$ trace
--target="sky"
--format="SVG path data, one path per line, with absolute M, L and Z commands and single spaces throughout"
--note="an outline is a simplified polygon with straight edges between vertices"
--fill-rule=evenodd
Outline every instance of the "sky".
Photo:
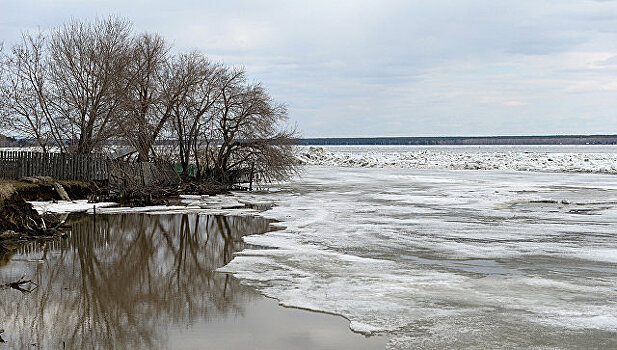
M 136 32 L 158 32 L 171 42 L 177 51 L 200 50 L 214 60 L 245 67 L 251 80 L 262 82 L 277 101 L 287 104 L 291 123 L 297 126 L 305 137 L 440 136 L 591 134 L 617 134 L 617 0 L 597 0 L 451 0 L 328 0 L 297 1 L 293 0 L 227 0 L 223 1 L 101 0 L 0 0 L 0 40 L 8 46 L 17 41 L 21 32 L 54 27 L 75 18 L 88 20 L 113 15 L 132 20 Z

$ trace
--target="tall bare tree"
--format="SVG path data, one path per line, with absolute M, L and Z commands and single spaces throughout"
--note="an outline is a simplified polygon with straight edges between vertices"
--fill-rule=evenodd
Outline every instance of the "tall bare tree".
M 4 94 L 0 91 L 0 130 L 4 130 L 7 128 L 8 120 L 8 113 L 6 113 L 5 108 Z M 7 78 L 5 63 L 4 48 L 4 42 L 0 42 L 0 86 L 4 84 Z
M 49 65 L 46 55 L 45 45 L 47 39 L 41 32 L 36 35 L 23 34 L 21 42 L 13 47 L 10 54 L 0 56 L 3 75 L 0 79 L 0 104 L 1 112 L 5 119 L 4 128 L 23 137 L 34 139 L 44 152 L 47 152 L 49 146 L 54 145 L 64 150 L 63 122 L 54 117 L 54 105 L 50 103 L 51 86 L 49 80 Z
M 161 106 L 164 101 L 163 79 L 167 78 L 165 72 L 169 63 L 168 53 L 169 46 L 162 37 L 156 34 L 145 34 L 139 36 L 133 40 L 126 73 L 121 77 L 121 81 L 124 86 L 120 117 L 116 120 L 123 137 L 137 150 L 139 161 L 148 161 L 155 141 L 170 115 Z
M 54 87 L 52 100 L 56 107 L 59 118 L 66 121 L 72 151 L 81 154 L 89 153 L 111 137 L 118 134 L 117 125 L 114 121 L 120 110 L 119 105 L 124 92 L 120 80 L 126 73 L 130 55 L 130 40 L 131 26 L 129 22 L 111 17 L 106 19 L 89 22 L 73 21 L 51 32 L 49 46 L 49 64 L 50 80 Z
M 184 176 L 188 176 L 188 165 L 192 159 L 195 163 L 198 177 L 200 177 L 202 156 L 206 154 L 202 148 L 204 142 L 209 143 L 208 139 L 203 138 L 204 130 L 212 124 L 213 110 L 221 93 L 220 82 L 225 70 L 220 64 L 213 64 L 202 54 L 195 52 L 188 54 L 180 55 L 177 60 L 174 77 L 185 83 L 175 85 L 184 87 L 183 93 L 170 106 L 170 111 L 172 115 L 171 124 L 174 136 L 178 143 L 178 156 Z

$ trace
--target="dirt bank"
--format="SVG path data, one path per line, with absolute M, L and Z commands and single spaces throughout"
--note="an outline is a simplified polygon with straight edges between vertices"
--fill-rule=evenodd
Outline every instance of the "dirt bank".
M 0 254 L 5 253 L 20 245 L 19 243 L 35 239 L 56 236 L 61 232 L 61 223 L 54 215 L 42 216 L 26 201 L 31 200 L 58 200 L 68 196 L 72 199 L 83 199 L 97 193 L 99 187 L 96 183 L 83 181 L 57 181 L 47 177 L 37 177 L 35 178 L 26 178 L 19 180 L 6 180 L 0 179 Z
M 26 201 L 35 200 L 58 200 L 62 199 L 53 184 L 60 184 L 68 194 L 71 199 L 85 199 L 89 196 L 97 193 L 101 191 L 101 186 L 94 182 L 89 181 L 55 180 L 49 177 L 29 177 L 18 180 L 10 180 L 0 179 L 0 200 L 10 198 L 12 194 L 16 194 Z

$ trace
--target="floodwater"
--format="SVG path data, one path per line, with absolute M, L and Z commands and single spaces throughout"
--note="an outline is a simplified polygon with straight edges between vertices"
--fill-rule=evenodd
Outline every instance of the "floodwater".
M 270 220 L 256 218 L 186 214 L 163 215 L 125 214 L 117 215 L 80 216 L 72 218 L 72 231 L 67 239 L 29 244 L 13 255 L 0 258 L 0 283 L 17 280 L 23 275 L 37 283 L 39 287 L 26 294 L 10 289 L 0 291 L 0 329 L 4 329 L 0 349 L 40 348 L 45 349 L 166 349 L 243 349 L 247 348 L 270 349 L 384 349 L 386 340 L 381 337 L 366 338 L 350 331 L 346 320 L 341 317 L 282 307 L 274 300 L 263 297 L 231 276 L 214 271 L 233 259 L 234 253 L 244 248 L 243 235 L 265 232 L 270 229 Z
M 27 296 L 12 290 L 0 292 L 0 327 L 9 348 L 23 348 L 33 343 L 48 348 L 83 348 L 346 349 L 397 349 L 505 349 L 518 348 L 563 349 L 617 349 L 617 176 L 589 173 L 565 166 L 561 173 L 527 147 L 508 152 L 499 165 L 523 159 L 540 171 L 511 171 L 507 166 L 489 170 L 454 170 L 444 162 L 433 169 L 409 168 L 404 164 L 387 161 L 388 153 L 373 152 L 376 168 L 367 168 L 360 162 L 338 166 L 308 166 L 300 176 L 286 183 L 274 184 L 265 192 L 235 193 L 223 198 L 191 196 L 170 207 L 139 208 L 150 213 L 179 213 L 175 215 L 116 215 L 133 209 L 115 209 L 115 216 L 84 217 L 76 223 L 69 239 L 44 246 L 31 244 L 0 269 L 0 282 L 17 279 L 24 273 L 39 283 L 39 288 Z M 615 170 L 616 148 L 592 148 L 599 153 L 592 157 L 591 146 L 573 149 L 572 159 L 589 164 L 588 171 L 600 171 L 606 165 Z M 221 271 L 232 273 L 244 283 L 288 306 L 343 316 L 349 319 L 279 307 L 275 300 L 264 298 Z M 481 147 L 476 154 L 469 150 L 470 161 L 492 158 L 498 147 Z M 204 216 L 212 213 L 258 215 L 265 219 Z M 271 209 L 213 209 L 225 207 L 234 208 L 239 202 Z M 536 147 L 536 151 L 561 153 L 565 148 Z M 357 332 L 382 336 L 367 338 L 349 332 L 348 327 Z M 364 150 L 340 149 L 350 153 Z

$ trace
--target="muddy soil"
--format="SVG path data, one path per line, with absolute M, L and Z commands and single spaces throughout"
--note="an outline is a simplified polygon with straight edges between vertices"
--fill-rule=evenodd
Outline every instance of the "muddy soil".
M 96 183 L 81 181 L 56 181 L 50 178 L 26 178 L 21 180 L 0 180 L 0 255 L 5 254 L 24 242 L 34 239 L 55 237 L 62 233 L 61 220 L 52 215 L 43 217 L 26 201 L 31 200 L 59 200 L 61 196 L 53 185 L 60 184 L 71 199 L 83 199 L 97 193 L 100 188 Z

